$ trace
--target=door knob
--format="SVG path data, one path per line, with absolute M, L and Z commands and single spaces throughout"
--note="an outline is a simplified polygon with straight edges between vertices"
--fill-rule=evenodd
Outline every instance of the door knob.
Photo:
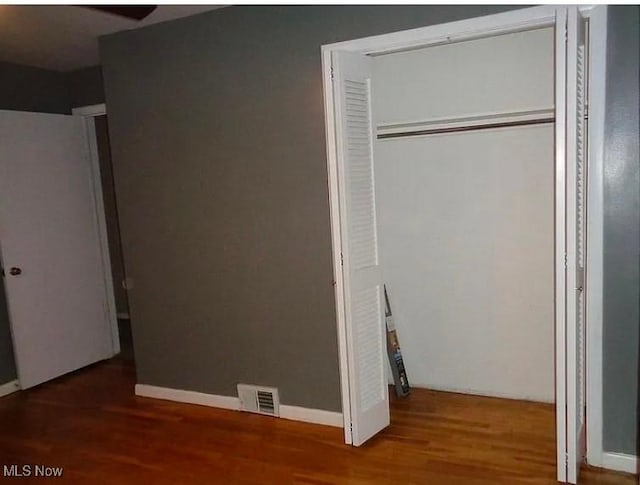
M 17 267 L 11 267 L 9 271 L 9 274 L 13 276 L 17 276 L 21 274 L 22 272 L 21 268 Z

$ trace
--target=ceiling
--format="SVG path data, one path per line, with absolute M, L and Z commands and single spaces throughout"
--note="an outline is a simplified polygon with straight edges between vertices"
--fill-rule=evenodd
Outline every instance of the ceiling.
M 0 61 L 10 62 L 60 71 L 68 71 L 99 64 L 98 36 L 125 30 L 135 29 L 144 26 L 188 16 L 222 7 L 222 5 L 161 5 L 141 22 L 82 7 L 47 5 L 43 6 L 23 5 L 0 5 Z

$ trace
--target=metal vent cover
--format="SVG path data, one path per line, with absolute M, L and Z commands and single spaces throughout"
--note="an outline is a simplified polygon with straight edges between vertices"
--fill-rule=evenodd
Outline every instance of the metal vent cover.
M 242 384 L 238 384 L 237 387 L 240 404 L 240 410 L 250 412 L 279 417 L 279 398 L 278 389 L 274 388 L 259 386 Z

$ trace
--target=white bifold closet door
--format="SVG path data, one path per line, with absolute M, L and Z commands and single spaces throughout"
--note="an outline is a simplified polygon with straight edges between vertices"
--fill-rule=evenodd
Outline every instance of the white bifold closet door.
M 567 28 L 568 32 L 567 53 L 567 179 L 566 202 L 567 206 L 566 235 L 566 293 L 567 339 L 566 343 L 567 371 L 566 393 L 567 405 L 567 482 L 577 483 L 581 463 L 583 463 L 586 450 L 585 421 L 585 298 L 585 190 L 586 168 L 585 86 L 586 68 L 585 23 L 576 7 L 568 8 Z
M 371 109 L 371 93 L 372 61 L 367 56 L 343 52 L 333 53 L 332 63 L 333 67 L 336 116 L 336 137 L 338 145 L 338 163 L 340 190 L 346 196 L 340 209 L 343 267 L 345 290 L 345 305 L 351 409 L 352 444 L 359 446 L 390 423 L 390 419 L 386 370 L 386 337 L 384 325 L 383 286 L 378 255 L 373 154 L 373 124 Z
M 52 114 L 0 111 L 0 244 L 5 275 L 5 285 L 19 381 L 23 390 L 114 355 L 107 303 L 105 268 L 109 261 L 103 262 L 97 215 L 97 198 L 91 162 L 87 130 L 83 117 Z

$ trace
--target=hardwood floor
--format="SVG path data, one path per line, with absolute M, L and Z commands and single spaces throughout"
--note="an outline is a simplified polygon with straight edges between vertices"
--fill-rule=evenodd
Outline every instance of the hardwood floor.
M 415 389 L 409 399 L 393 400 L 392 425 L 379 436 L 359 449 L 346 446 L 340 429 L 254 415 L 137 397 L 133 395 L 134 371 L 130 362 L 112 359 L 47 384 L 0 399 L 0 465 L 15 463 L 64 467 L 62 482 L 87 484 L 345 484 L 546 484 L 554 483 L 554 416 L 552 406 Z M 582 484 L 631 484 L 636 482 L 632 476 L 584 468 L 581 478 Z

